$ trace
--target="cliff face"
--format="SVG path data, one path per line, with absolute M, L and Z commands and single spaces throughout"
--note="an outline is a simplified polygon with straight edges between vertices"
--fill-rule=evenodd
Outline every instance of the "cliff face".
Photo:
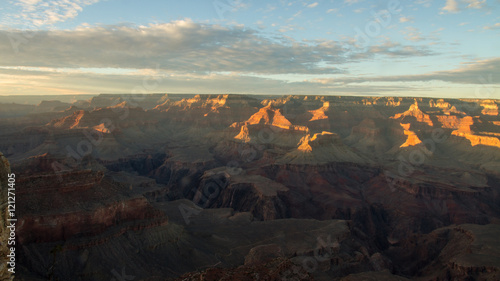
M 484 233 L 495 232 L 500 219 L 500 118 L 494 114 L 498 101 L 409 98 L 310 96 L 267 97 L 232 95 L 148 95 L 136 102 L 125 97 L 103 95 L 87 101 L 76 102 L 63 111 L 59 103 L 43 103 L 44 115 L 13 117 L 1 125 L 0 147 L 18 172 L 19 248 L 20 277 L 68 280 L 109 280 L 122 270 L 140 280 L 174 278 L 184 275 L 189 279 L 234 278 L 253 273 L 271 277 L 336 280 L 357 280 L 370 276 L 385 280 L 421 277 L 426 280 L 460 279 L 469 274 L 478 278 L 496 279 L 496 255 L 485 250 L 496 245 Z M 475 255 L 492 257 L 473 262 Z M 0 170 L 9 168 L 0 161 Z M 482 226 L 476 229 L 462 224 Z M 453 251 L 463 245 L 464 251 Z
M 472 130 L 472 126 L 474 126 L 475 122 L 473 117 L 469 116 L 462 118 L 459 124 L 457 130 L 452 131 L 452 135 L 465 138 L 465 139 L 469 140 L 472 146 L 481 145 L 496 147 L 500 148 L 500 138 L 496 137 L 497 133 L 492 133 L 493 136 L 478 135 Z

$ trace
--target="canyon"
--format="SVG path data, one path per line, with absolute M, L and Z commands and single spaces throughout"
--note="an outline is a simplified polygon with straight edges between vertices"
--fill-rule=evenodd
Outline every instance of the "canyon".
M 500 280 L 500 131 L 499 100 L 419 98 L 401 97 L 211 95 L 166 94 L 130 95 L 102 94 L 89 99 L 65 102 L 47 100 L 35 105 L 0 103 L 0 166 L 3 194 L 5 188 L 3 175 L 9 170 L 16 173 L 17 217 L 17 280 L 380 280 Z

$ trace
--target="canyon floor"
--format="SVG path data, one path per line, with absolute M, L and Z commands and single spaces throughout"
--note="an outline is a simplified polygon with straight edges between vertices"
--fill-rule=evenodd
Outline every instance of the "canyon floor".
M 16 174 L 17 255 L 16 280 L 350 280 L 500 280 L 500 100 L 385 97 L 207 95 L 155 94 L 135 96 L 103 94 L 92 98 L 68 103 L 46 99 L 36 105 L 0 102 L 0 169 L 4 175 L 9 169 Z M 7 180 L 2 175 L 2 194 Z

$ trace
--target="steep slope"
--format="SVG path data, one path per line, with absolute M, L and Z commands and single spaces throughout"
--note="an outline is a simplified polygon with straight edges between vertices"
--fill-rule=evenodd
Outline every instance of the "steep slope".
M 380 119 L 375 120 L 368 118 L 352 128 L 351 133 L 344 141 L 347 145 L 351 146 L 366 154 L 373 154 L 379 157 L 383 157 L 388 150 L 394 145 L 394 132 L 390 129 L 394 124 L 386 124 Z

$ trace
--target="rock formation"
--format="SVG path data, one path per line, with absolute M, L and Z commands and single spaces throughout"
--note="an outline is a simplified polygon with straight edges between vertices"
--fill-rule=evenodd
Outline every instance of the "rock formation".
M 428 114 L 426 114 L 420 110 L 417 102 L 415 100 L 415 103 L 411 105 L 409 109 L 403 113 L 399 113 L 390 118 L 397 119 L 401 119 L 408 116 L 415 117 L 418 122 L 421 122 L 433 127 L 434 125 Z

